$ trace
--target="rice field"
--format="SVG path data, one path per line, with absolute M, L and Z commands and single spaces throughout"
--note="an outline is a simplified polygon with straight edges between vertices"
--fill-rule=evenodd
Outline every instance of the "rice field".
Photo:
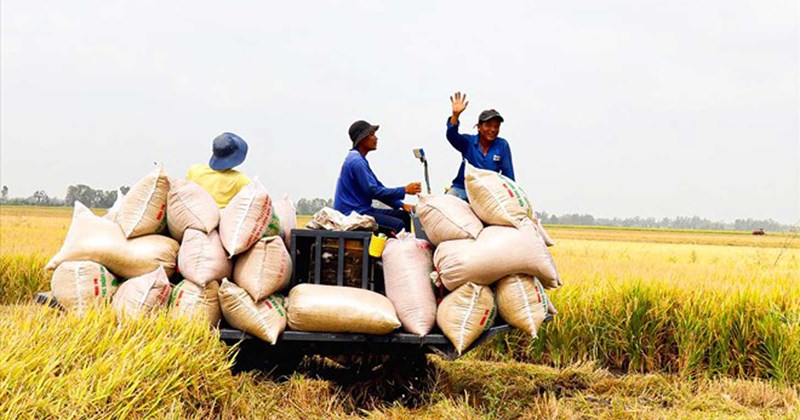
M 798 397 L 800 378 L 800 236 L 789 234 L 748 235 L 743 233 L 594 228 L 547 226 L 557 245 L 551 249 L 565 286 L 550 295 L 560 313 L 534 340 L 515 331 L 491 341 L 457 362 L 433 361 L 438 373 L 434 388 L 422 408 L 396 406 L 361 407 L 346 390 L 330 382 L 299 375 L 280 383 L 253 373 L 232 375 L 228 368 L 229 350 L 203 328 L 172 324 L 156 316 L 137 328 L 118 328 L 107 312 L 92 314 L 88 323 L 27 303 L 36 291 L 49 289 L 49 274 L 41 268 L 59 248 L 69 226 L 71 208 L 0 207 L 0 331 L 10 331 L 0 343 L 0 417 L 64 417 L 154 417 L 249 417 L 328 418 L 359 416 L 375 418 L 575 418 L 664 418 L 799 418 Z M 99 338 L 89 344 L 79 338 L 85 335 Z M 65 386 L 80 382 L 84 387 Z

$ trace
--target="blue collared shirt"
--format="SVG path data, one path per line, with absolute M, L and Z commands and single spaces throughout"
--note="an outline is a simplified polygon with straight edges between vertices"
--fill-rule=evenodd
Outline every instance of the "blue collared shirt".
M 508 143 L 505 139 L 498 137 L 492 142 L 486 154 L 484 156 L 477 134 L 470 135 L 460 134 L 458 131 L 459 124 L 453 125 L 450 122 L 448 117 L 446 136 L 451 145 L 462 154 L 462 161 L 457 175 L 452 182 L 453 187 L 465 188 L 464 178 L 465 160 L 475 167 L 497 172 L 515 181 L 511 151 Z
M 346 157 L 337 182 L 334 203 L 334 209 L 346 215 L 354 211 L 361 214 L 370 209 L 374 198 L 395 209 L 401 208 L 403 204 L 402 200 L 405 196 L 405 187 L 387 188 L 379 181 L 371 169 L 366 158 L 355 149 L 351 149 Z

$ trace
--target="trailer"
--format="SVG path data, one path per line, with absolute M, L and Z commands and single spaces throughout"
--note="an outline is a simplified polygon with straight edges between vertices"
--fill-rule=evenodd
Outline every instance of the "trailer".
M 234 371 L 263 370 L 277 378 L 287 377 L 298 370 L 313 364 L 317 371 L 329 371 L 353 381 L 366 381 L 390 378 L 397 398 L 415 397 L 424 392 L 430 373 L 427 355 L 434 354 L 451 361 L 479 346 L 495 335 L 508 331 L 512 328 L 498 316 L 494 325 L 489 328 L 464 351 L 459 355 L 451 342 L 437 327 L 429 334 L 420 336 L 399 331 L 384 335 L 312 332 L 286 330 L 279 337 L 275 345 L 271 345 L 245 332 L 222 323 L 219 327 L 219 337 L 224 343 L 238 347 L 234 367 Z M 290 250 L 293 270 L 288 290 L 301 283 L 323 284 L 361 288 L 385 295 L 382 260 L 368 255 L 373 232 L 357 231 L 336 231 L 295 229 L 291 231 Z M 36 302 L 59 307 L 49 292 L 36 294 Z M 544 322 L 553 320 L 549 314 Z

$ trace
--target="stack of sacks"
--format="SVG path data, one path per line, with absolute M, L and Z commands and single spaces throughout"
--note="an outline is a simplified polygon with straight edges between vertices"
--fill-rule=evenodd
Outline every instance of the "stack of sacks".
M 76 202 L 70 227 L 61 249 L 46 265 L 47 269 L 54 270 L 51 285 L 55 299 L 67 309 L 83 313 L 90 303 L 115 301 L 114 306 L 120 315 L 135 315 L 146 309 L 163 306 L 169 293 L 168 277 L 174 273 L 179 245 L 175 240 L 160 234 L 166 225 L 167 197 L 171 182 L 160 166 L 134 185 L 126 196 L 115 204 L 116 209 L 107 217 L 96 216 L 80 202 Z M 132 309 L 130 294 L 142 291 L 137 307 Z M 119 299 L 113 297 L 121 294 Z
M 475 168 L 467 163 L 465 170 L 465 184 L 470 204 L 451 196 L 422 196 L 416 210 L 427 235 L 438 246 L 433 257 L 439 282 L 452 292 L 440 304 L 437 315 L 437 323 L 459 352 L 464 351 L 493 322 L 495 299 L 490 287 L 496 287 L 498 308 L 502 316 L 510 325 L 522 329 L 535 337 L 538 329 L 547 313 L 548 299 L 542 288 L 555 289 L 562 284 L 551 255 L 546 247 L 553 244 L 542 228 L 524 191 L 513 181 L 495 172 Z
M 66 308 L 82 313 L 93 303 L 108 301 L 122 319 L 169 306 L 173 315 L 196 317 L 217 326 L 223 316 L 232 325 L 273 344 L 286 325 L 286 313 L 280 293 L 288 284 L 292 271 L 291 258 L 281 236 L 265 236 L 273 210 L 272 202 L 264 186 L 256 181 L 241 190 L 221 213 L 212 197 L 195 182 L 169 178 L 160 166 L 134 185 L 127 194 L 119 199 L 105 217 L 99 217 L 76 201 L 72 224 L 62 247 L 46 267 L 55 270 L 51 283 L 54 297 Z M 294 207 L 287 197 L 277 205 L 285 215 L 275 233 L 288 232 L 296 221 Z M 177 268 L 183 279 L 173 290 L 169 280 Z M 233 278 L 237 285 L 226 281 Z
M 241 190 L 221 213 L 219 229 L 222 248 L 230 256 L 235 258 L 232 269 L 219 289 L 220 305 L 224 319 L 232 326 L 242 330 L 271 344 L 275 344 L 279 336 L 286 327 L 287 319 L 284 296 L 281 294 L 288 285 L 292 271 L 291 257 L 282 239 L 277 234 L 278 228 L 270 228 L 270 220 L 274 221 L 272 200 L 263 185 L 256 180 Z M 227 281 L 230 277 L 234 282 Z

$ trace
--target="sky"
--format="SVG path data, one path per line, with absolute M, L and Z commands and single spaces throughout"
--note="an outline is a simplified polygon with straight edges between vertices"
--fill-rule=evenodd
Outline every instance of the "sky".
M 423 180 L 423 168 L 411 149 L 423 147 L 428 158 L 433 192 L 442 193 L 456 174 L 461 156 L 445 139 L 446 119 L 451 114 L 450 94 L 466 91 L 470 104 L 461 117 L 461 131 L 470 134 L 481 110 L 495 107 L 505 118 L 500 134 L 511 146 L 517 180 L 526 190 L 536 210 L 553 214 L 586 213 L 599 217 L 657 217 L 698 216 L 719 221 L 770 218 L 789 225 L 800 221 L 800 13 L 797 1 L 706 0 L 701 2 L 641 0 L 571 1 L 235 1 L 69 1 L 3 0 L 0 4 L 0 181 L 13 197 L 27 197 L 37 190 L 63 198 L 69 185 L 84 184 L 103 191 L 134 184 L 160 162 L 171 176 L 183 177 L 191 164 L 208 162 L 214 137 L 225 131 L 236 133 L 249 143 L 249 155 L 240 170 L 260 180 L 274 196 L 333 198 L 337 176 L 350 145 L 347 129 L 358 118 L 380 125 L 378 149 L 367 156 L 382 183 L 393 187 Z

